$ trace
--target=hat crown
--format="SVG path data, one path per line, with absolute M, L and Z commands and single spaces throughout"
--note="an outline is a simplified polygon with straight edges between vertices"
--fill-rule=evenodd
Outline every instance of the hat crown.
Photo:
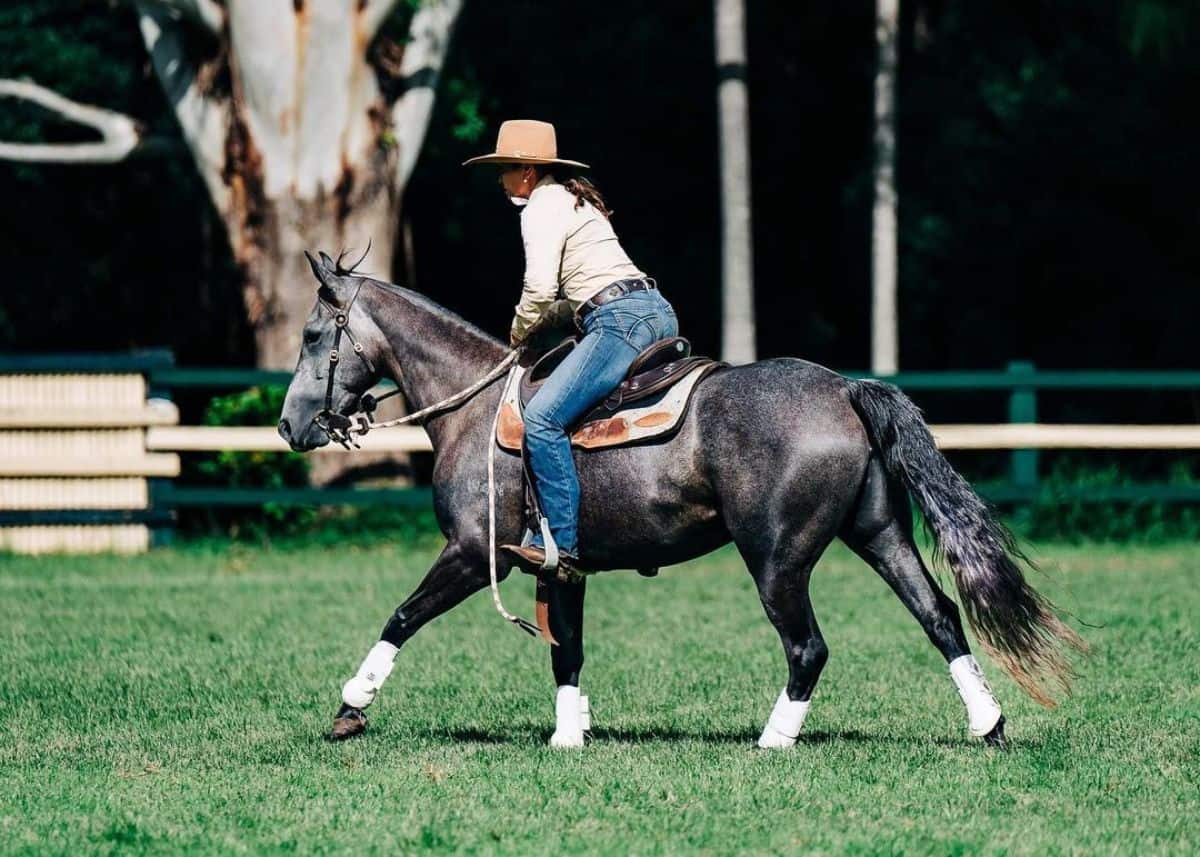
M 545 159 L 557 159 L 557 146 L 554 126 L 546 122 L 534 120 L 507 120 L 501 124 L 498 134 L 495 154 L 514 157 L 525 157 Z

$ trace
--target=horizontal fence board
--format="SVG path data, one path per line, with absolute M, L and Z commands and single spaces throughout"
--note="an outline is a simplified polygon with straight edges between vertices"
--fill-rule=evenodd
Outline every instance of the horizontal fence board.
M 1002 370 L 903 372 L 894 375 L 878 376 L 862 370 L 842 372 L 851 378 L 876 378 L 910 390 L 934 390 L 972 392 L 982 390 L 1041 389 L 1100 389 L 1123 390 L 1146 389 L 1200 389 L 1200 370 L 1035 370 L 1028 372 L 1013 372 Z M 288 385 L 293 373 L 289 371 L 242 368 L 189 368 L 157 368 L 149 373 L 152 385 L 179 388 L 234 388 L 268 384 Z
M 169 427 L 150 427 L 146 433 L 146 448 L 152 450 L 167 450 L 181 452 L 212 451 L 259 451 L 286 452 L 290 448 L 273 427 L 173 426 Z M 397 426 L 372 432 L 357 439 L 364 451 L 391 452 L 427 452 L 433 449 L 428 437 L 422 428 L 410 426 Z M 340 446 L 332 444 L 324 449 L 343 450 Z
M 1034 449 L 1122 449 L 1149 450 L 1200 449 L 1200 425 L 1104 425 L 1011 423 L 1007 424 L 946 424 L 929 426 L 939 447 L 947 450 Z
M 1200 426 L 1002 424 L 940 424 L 929 426 L 940 448 L 948 450 L 1036 449 L 1200 449 Z M 147 449 L 178 451 L 288 451 L 288 446 L 272 427 L 255 427 L 170 426 L 149 428 L 146 433 Z M 377 430 L 359 439 L 364 451 L 430 452 L 432 447 L 424 430 L 417 427 L 403 426 Z
M 205 507 L 214 506 L 243 507 L 274 503 L 293 505 L 360 505 L 404 507 L 427 507 L 432 501 L 432 489 L 426 486 L 384 489 L 325 488 L 303 487 L 277 489 L 181 487 L 163 488 L 162 499 L 164 503 L 181 507 Z
M 100 428 L 157 426 L 174 425 L 179 422 L 179 410 L 173 403 L 165 400 L 152 400 L 143 405 L 134 407 L 115 407 L 104 409 L 74 407 L 0 406 L 0 428 Z
M 107 526 L 77 525 L 52 526 L 54 525 L 0 528 L 0 549 L 26 554 L 115 552 L 120 553 L 138 553 L 148 549 L 150 542 L 150 528 L 141 524 L 124 524 Z
M 180 461 L 178 455 L 166 453 L 144 453 L 140 455 L 101 455 L 89 458 L 22 457 L 18 458 L 0 457 L 0 476 L 76 476 L 80 477 L 111 476 L 177 477 L 180 472 Z
M 1131 370 L 1035 370 L 1027 372 L 1011 372 L 1003 370 L 902 372 L 895 375 L 877 376 L 865 371 L 849 371 L 841 374 L 856 378 L 875 378 L 911 391 L 936 391 L 967 392 L 1024 389 L 1068 390 L 1200 389 L 1200 370 L 1143 371 Z
M 135 477 L 97 478 L 27 478 L 0 478 L 0 509 L 144 509 L 150 504 L 147 480 Z
M 91 411 L 97 414 L 116 409 L 136 409 L 145 407 L 146 383 L 143 375 L 135 373 L 118 374 L 110 373 L 84 374 L 72 372 L 40 374 L 0 374 L 0 401 L 5 408 L 38 409 L 66 409 Z

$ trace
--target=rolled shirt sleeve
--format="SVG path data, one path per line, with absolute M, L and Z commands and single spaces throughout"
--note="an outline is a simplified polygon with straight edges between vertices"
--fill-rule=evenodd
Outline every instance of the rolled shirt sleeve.
M 532 201 L 521 214 L 521 227 L 526 263 L 523 291 L 516 308 L 510 336 L 518 343 L 525 338 L 531 327 L 538 323 L 558 295 L 560 270 L 568 225 L 552 204 L 536 204 Z

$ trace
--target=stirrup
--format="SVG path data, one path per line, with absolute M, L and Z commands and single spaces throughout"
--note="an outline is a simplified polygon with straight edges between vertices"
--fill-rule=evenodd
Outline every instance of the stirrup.
M 546 516 L 542 515 L 538 519 L 543 542 L 543 548 L 545 552 L 545 558 L 541 568 L 545 571 L 556 571 L 560 561 L 560 555 L 558 547 L 551 533 L 549 522 Z

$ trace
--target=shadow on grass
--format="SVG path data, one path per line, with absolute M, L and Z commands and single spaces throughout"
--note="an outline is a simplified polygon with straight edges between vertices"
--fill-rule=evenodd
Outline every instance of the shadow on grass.
M 759 736 L 758 729 L 683 729 L 646 726 L 629 728 L 596 728 L 590 731 L 594 742 L 637 744 L 696 742 L 718 745 L 740 745 L 754 747 Z M 981 741 L 964 737 L 932 736 L 851 730 L 813 731 L 800 735 L 798 746 L 823 746 L 844 744 L 910 747 L 936 746 L 954 749 L 985 749 Z M 472 728 L 429 732 L 427 738 L 448 737 L 452 740 L 493 745 L 547 743 L 552 733 L 541 724 L 514 724 L 502 729 L 482 729 Z M 1041 737 L 1026 737 L 1012 743 L 1005 752 L 1044 751 L 1048 745 Z

